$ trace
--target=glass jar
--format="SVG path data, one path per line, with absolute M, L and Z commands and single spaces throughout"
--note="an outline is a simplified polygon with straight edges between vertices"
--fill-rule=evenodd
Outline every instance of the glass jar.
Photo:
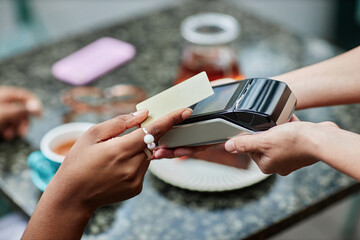
M 231 16 L 219 13 L 201 13 L 186 18 L 181 25 L 181 34 L 186 41 L 183 51 L 178 74 L 175 84 L 183 81 L 203 71 L 206 71 L 210 81 L 222 78 L 242 79 L 243 78 L 236 55 L 236 52 L 234 46 L 234 42 L 238 37 L 240 33 L 240 26 L 237 20 Z

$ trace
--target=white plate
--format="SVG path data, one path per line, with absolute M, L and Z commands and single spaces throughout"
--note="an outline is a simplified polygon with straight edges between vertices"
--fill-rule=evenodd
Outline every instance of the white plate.
M 191 190 L 212 192 L 217 191 L 225 191 L 243 188 L 254 184 L 270 176 L 262 173 L 254 162 L 252 162 L 247 170 L 244 170 L 219 164 L 193 159 L 180 160 L 176 159 L 163 159 L 159 160 L 153 160 L 150 165 L 149 170 L 156 176 L 163 181 L 175 186 L 186 189 Z

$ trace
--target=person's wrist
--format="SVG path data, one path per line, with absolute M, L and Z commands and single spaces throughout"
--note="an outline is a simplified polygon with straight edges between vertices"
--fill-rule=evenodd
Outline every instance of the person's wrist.
M 81 186 L 80 186 L 70 179 L 60 174 L 56 174 L 45 190 L 44 195 L 47 194 L 54 204 L 56 206 L 64 211 L 71 213 L 78 216 L 79 218 L 83 218 L 87 219 L 90 218 L 97 208 L 88 204 L 85 202 L 81 193 Z
M 296 95 L 295 93 L 299 92 L 298 91 L 299 86 L 298 85 L 300 82 L 293 78 L 295 77 L 290 74 L 285 73 L 285 74 L 278 75 L 273 77 L 270 77 L 270 79 L 272 79 L 280 81 L 286 83 L 293 93 Z
M 323 135 L 316 123 L 310 123 L 309 121 L 304 129 L 302 129 L 303 134 L 301 134 L 303 139 L 302 140 L 303 145 L 305 149 L 305 153 L 306 151 L 310 157 L 319 161 L 323 158 L 322 153 L 323 144 L 324 142 Z
M 307 88 L 304 87 L 304 81 L 302 81 L 295 75 L 291 72 L 290 73 L 286 73 L 272 77 L 269 78 L 272 79 L 280 81 L 286 83 L 287 85 L 290 89 L 297 99 L 296 109 L 298 110 L 304 108 L 303 104 L 303 100 L 304 101 L 302 96 L 303 94 L 303 90 Z

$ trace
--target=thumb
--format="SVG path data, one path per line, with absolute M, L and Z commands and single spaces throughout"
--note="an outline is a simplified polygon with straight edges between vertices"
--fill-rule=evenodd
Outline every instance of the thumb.
M 225 143 L 225 147 L 226 151 L 233 153 L 243 153 L 256 152 L 260 150 L 259 138 L 260 139 L 261 138 L 260 134 L 256 134 L 254 135 L 240 135 L 236 137 L 229 140 Z

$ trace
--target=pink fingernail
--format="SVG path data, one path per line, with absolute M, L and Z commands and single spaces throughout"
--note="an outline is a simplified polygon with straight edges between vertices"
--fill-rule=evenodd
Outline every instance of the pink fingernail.
M 140 110 L 133 113 L 131 114 L 134 116 L 136 116 L 144 114 L 148 112 L 148 110 L 144 109 L 145 110 Z
M 233 140 L 229 140 L 225 143 L 225 147 L 226 151 L 230 152 L 234 152 L 236 149 L 235 150 L 235 145 Z
M 32 112 L 36 112 L 41 110 L 41 103 L 39 101 L 35 100 L 31 100 L 27 102 L 26 101 L 25 109 L 26 107 L 27 111 Z
M 185 110 L 182 114 L 182 119 L 184 120 L 190 116 L 192 114 L 193 110 L 192 109 L 189 109 Z

